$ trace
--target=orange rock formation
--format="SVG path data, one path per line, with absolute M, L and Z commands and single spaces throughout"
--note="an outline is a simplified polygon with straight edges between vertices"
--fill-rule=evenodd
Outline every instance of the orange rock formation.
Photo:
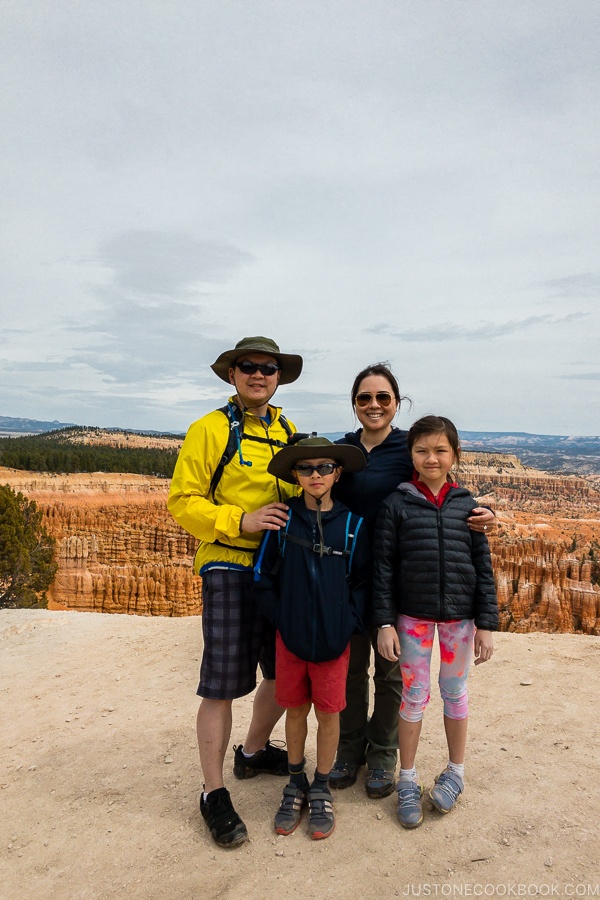
M 165 479 L 143 476 L 96 473 L 89 475 L 43 475 L 0 468 L 0 480 L 34 499 L 43 513 L 47 527 L 57 540 L 59 569 L 49 593 L 49 608 L 151 615 L 182 616 L 201 613 L 201 582 L 193 573 L 192 562 L 197 542 L 174 522 L 165 508 L 169 484 Z
M 600 635 L 600 520 L 598 516 L 600 497 L 596 479 L 576 476 L 559 476 L 523 466 L 513 454 L 465 453 L 461 465 L 461 480 L 482 501 L 495 509 L 499 522 L 498 532 L 489 537 L 498 593 L 501 631 L 579 632 Z
M 197 542 L 174 523 L 166 509 L 168 482 L 164 479 L 132 475 L 95 474 L 62 476 L 0 469 L 0 480 L 35 499 L 59 545 L 59 570 L 48 597 L 51 608 L 174 616 L 198 614 L 201 610 L 201 581 L 193 574 L 192 562 Z M 600 635 L 600 484 L 597 477 L 557 476 L 524 466 L 512 454 L 464 453 L 459 480 L 496 511 L 500 528 L 489 537 L 499 596 L 501 629 L 510 631 L 579 632 Z

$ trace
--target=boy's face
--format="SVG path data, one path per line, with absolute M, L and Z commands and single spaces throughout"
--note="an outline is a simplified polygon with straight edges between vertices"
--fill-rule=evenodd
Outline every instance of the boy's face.
M 333 486 L 340 478 L 341 467 L 333 458 L 312 458 L 298 461 L 295 466 L 294 471 L 298 483 L 304 492 L 315 499 L 322 499 L 328 496 Z M 316 468 L 325 465 L 331 466 L 330 473 L 320 474 Z

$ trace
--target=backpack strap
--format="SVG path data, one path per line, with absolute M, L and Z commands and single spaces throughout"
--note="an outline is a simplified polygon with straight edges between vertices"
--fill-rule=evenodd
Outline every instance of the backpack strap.
M 225 415 L 229 423 L 229 430 L 227 442 L 220 461 L 213 474 L 210 484 L 209 491 L 213 501 L 215 501 L 215 492 L 223 474 L 224 469 L 231 461 L 237 452 L 239 456 L 240 465 L 251 467 L 253 462 L 243 459 L 241 440 L 246 439 L 261 443 L 265 443 L 280 448 L 286 446 L 293 433 L 288 421 L 282 413 L 278 419 L 287 435 L 287 441 L 281 441 L 276 439 L 246 434 L 243 430 L 244 420 L 244 413 L 236 403 L 229 401 L 226 406 L 222 407 L 217 410 Z
M 353 557 L 356 544 L 356 538 L 363 523 L 363 518 L 349 512 L 346 524 L 345 549 L 348 555 L 347 560 L 347 573 L 346 577 L 349 584 L 350 584 Z
M 214 502 L 216 488 L 222 476 L 225 467 L 231 460 L 237 451 L 239 452 L 241 465 L 247 465 L 252 466 L 251 462 L 244 461 L 241 452 L 241 442 L 240 431 L 243 427 L 243 413 L 237 405 L 229 401 L 226 406 L 220 408 L 217 410 L 225 415 L 229 423 L 229 429 L 227 442 L 220 461 L 212 477 L 209 490 Z
M 291 542 L 306 548 L 320 555 L 333 556 L 342 556 L 346 558 L 347 575 L 350 575 L 353 558 L 356 537 L 363 522 L 362 518 L 348 511 L 345 533 L 345 544 L 343 550 L 337 550 L 327 546 L 322 548 L 318 544 L 288 533 L 289 526 L 291 519 L 291 512 L 284 531 L 278 532 L 278 540 L 280 551 L 280 557 L 283 558 L 287 542 Z

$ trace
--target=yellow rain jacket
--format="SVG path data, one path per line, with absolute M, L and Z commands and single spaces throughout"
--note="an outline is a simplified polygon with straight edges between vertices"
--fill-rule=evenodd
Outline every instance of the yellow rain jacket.
M 266 443 L 241 438 L 242 459 L 251 465 L 242 465 L 237 452 L 224 469 L 213 498 L 210 491 L 211 480 L 220 462 L 228 441 L 230 426 L 227 416 L 218 409 L 195 421 L 190 427 L 180 450 L 173 475 L 167 505 L 170 512 L 179 525 L 201 541 L 193 565 L 198 574 L 211 567 L 252 568 L 253 555 L 261 540 L 262 532 L 251 534 L 240 533 L 240 521 L 243 512 L 250 513 L 271 502 L 284 502 L 299 491 L 293 486 L 275 478 L 267 472 L 267 466 L 279 448 Z M 281 408 L 269 405 L 270 425 L 249 412 L 244 415 L 243 433 L 286 443 L 289 436 L 280 421 Z M 296 431 L 295 425 L 288 423 L 292 431 Z

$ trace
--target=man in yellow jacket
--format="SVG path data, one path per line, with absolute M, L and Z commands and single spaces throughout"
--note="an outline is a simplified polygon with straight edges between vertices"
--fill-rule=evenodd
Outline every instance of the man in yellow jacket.
M 234 349 L 222 353 L 210 368 L 236 390 L 226 407 L 209 413 L 191 425 L 179 453 L 172 480 L 167 507 L 177 522 L 200 541 L 194 568 L 202 577 L 204 650 L 197 693 L 202 698 L 197 716 L 197 733 L 201 765 L 205 781 L 199 809 L 218 845 L 235 847 L 248 838 L 246 827 L 234 808 L 223 780 L 224 759 L 231 735 L 233 699 L 249 694 L 256 685 L 256 669 L 259 664 L 264 677 L 255 695 L 252 718 L 245 744 L 235 748 L 234 775 L 244 779 L 264 772 L 288 776 L 287 753 L 269 743 L 271 731 L 284 711 L 275 703 L 275 645 L 273 628 L 258 614 L 253 589 L 253 555 L 265 530 L 277 530 L 288 521 L 286 500 L 295 492 L 294 487 L 271 476 L 266 469 L 276 451 L 286 444 L 295 429 L 269 401 L 279 385 L 296 381 L 302 369 L 302 357 L 283 353 L 272 339 L 261 337 L 243 338 Z

